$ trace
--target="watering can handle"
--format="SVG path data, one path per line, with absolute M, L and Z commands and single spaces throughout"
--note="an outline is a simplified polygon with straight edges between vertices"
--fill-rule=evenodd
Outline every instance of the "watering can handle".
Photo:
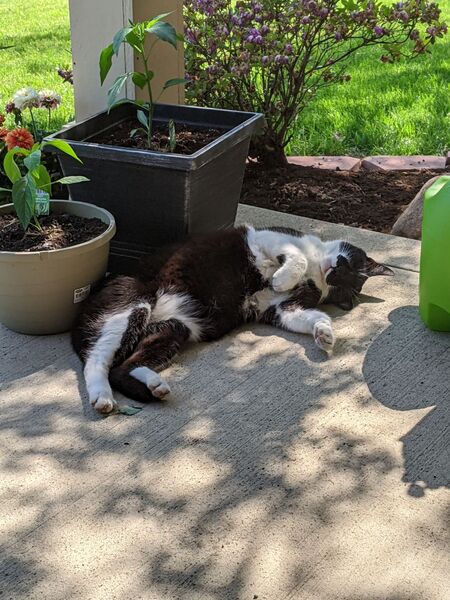
M 429 200 L 439 192 L 446 184 L 450 183 L 450 176 L 441 176 L 433 183 L 425 193 L 425 200 Z

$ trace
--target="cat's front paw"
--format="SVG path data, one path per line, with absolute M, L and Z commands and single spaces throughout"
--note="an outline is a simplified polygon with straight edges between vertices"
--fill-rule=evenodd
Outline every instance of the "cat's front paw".
M 294 289 L 299 283 L 306 273 L 308 264 L 306 260 L 302 256 L 294 261 L 285 262 L 274 274 L 272 278 L 272 288 L 277 292 L 285 292 Z
M 274 275 L 272 279 L 272 287 L 275 292 L 283 292 L 291 290 L 297 285 L 299 281 L 299 277 L 294 272 L 287 270 L 278 270 Z
M 318 347 L 327 352 L 331 352 L 335 344 L 335 337 L 332 328 L 331 324 L 325 321 L 321 321 L 314 325 L 314 340 Z
M 103 414 L 107 414 L 117 409 L 117 404 L 112 396 L 108 393 L 101 393 L 96 396 L 90 397 L 90 403 L 99 413 Z

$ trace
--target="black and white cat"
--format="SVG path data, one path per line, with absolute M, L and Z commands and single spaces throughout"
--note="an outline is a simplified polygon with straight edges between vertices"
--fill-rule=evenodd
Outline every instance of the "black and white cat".
M 260 322 L 284 328 L 290 331 L 313 335 L 317 345 L 326 352 L 331 351 L 335 342 L 330 316 L 316 309 L 320 303 L 332 303 L 349 310 L 367 278 L 376 275 L 393 275 L 392 270 L 368 257 L 364 251 L 344 241 L 321 241 L 318 237 L 283 228 L 256 229 L 249 225 L 189 241 L 172 255 L 155 276 L 149 273 L 139 277 L 122 276 L 106 281 L 101 289 L 84 303 L 72 333 L 73 346 L 84 363 L 84 374 L 90 402 L 99 412 L 108 413 L 115 408 L 112 387 L 129 397 L 142 401 L 165 397 L 171 390 L 159 374 L 186 342 L 215 340 L 246 322 Z

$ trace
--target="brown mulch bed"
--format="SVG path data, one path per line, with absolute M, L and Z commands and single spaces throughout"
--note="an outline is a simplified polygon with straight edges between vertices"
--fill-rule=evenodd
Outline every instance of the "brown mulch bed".
M 248 164 L 246 171 L 241 199 L 242 203 L 311 218 L 389 233 L 393 224 L 401 213 L 412 200 L 424 183 L 434 176 L 446 173 L 441 171 L 370 172 L 362 170 L 358 172 L 330 171 L 291 165 L 281 168 L 269 169 L 259 164 Z
M 132 118 L 123 121 L 112 128 L 110 128 L 90 138 L 88 142 L 138 149 L 148 149 L 161 152 L 169 152 L 169 133 L 167 125 L 155 124 L 155 127 L 150 149 L 148 148 L 146 135 L 141 132 L 137 132 L 132 138 L 130 135 L 133 130 L 143 126 L 136 119 Z M 202 148 L 216 139 L 223 133 L 215 129 L 200 129 L 190 128 L 186 125 L 176 123 L 176 144 L 174 152 L 178 154 L 191 154 Z
M 108 225 L 96 218 L 84 218 L 72 215 L 63 214 L 59 215 L 39 216 L 41 231 L 32 226 L 25 233 L 16 217 L 12 215 L 0 215 L 0 251 L 19 252 L 29 252 L 55 250 L 70 247 L 90 240 L 96 237 L 106 230 Z

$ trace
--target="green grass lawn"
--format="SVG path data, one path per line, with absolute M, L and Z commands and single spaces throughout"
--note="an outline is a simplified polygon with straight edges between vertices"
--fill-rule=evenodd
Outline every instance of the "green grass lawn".
M 59 109 L 52 114 L 54 128 L 56 129 L 73 118 L 73 90 L 71 85 L 63 82 L 57 73 L 57 69 L 71 64 L 68 0 L 0 0 L 0 46 L 13 46 L 13 48 L 0 51 L 0 112 L 3 112 L 4 104 L 9 101 L 16 90 L 23 87 L 33 87 L 38 91 L 42 89 L 52 89 L 62 96 L 62 103 Z M 34 111 L 40 118 L 40 123 L 43 127 L 46 122 L 46 111 Z
M 450 33 L 433 46 L 431 54 L 395 64 L 384 64 L 378 59 L 382 53 L 379 48 L 368 48 L 352 58 L 348 71 L 352 77 L 350 82 L 323 91 L 301 116 L 295 126 L 296 134 L 289 150 L 291 154 L 307 155 L 326 154 L 334 155 L 339 154 L 367 155 L 376 154 L 441 154 L 450 148 Z M 450 0 L 437 0 L 450 28 Z
M 353 78 L 349 83 L 323 91 L 295 124 L 296 135 L 289 149 L 291 154 L 441 154 L 450 148 L 450 34 L 434 46 L 430 55 L 393 65 L 381 64 L 379 49 L 369 48 L 352 59 L 348 69 Z M 58 67 L 70 64 L 70 42 L 67 0 L 0 0 L 0 46 L 12 44 L 14 48 L 0 51 L 0 107 L 8 100 L 16 89 L 26 86 L 54 89 L 63 97 L 63 104 L 54 117 L 55 128 L 73 118 L 73 95 L 71 86 L 63 83 L 56 73 Z M 441 0 L 440 4 L 450 26 L 450 0 Z

